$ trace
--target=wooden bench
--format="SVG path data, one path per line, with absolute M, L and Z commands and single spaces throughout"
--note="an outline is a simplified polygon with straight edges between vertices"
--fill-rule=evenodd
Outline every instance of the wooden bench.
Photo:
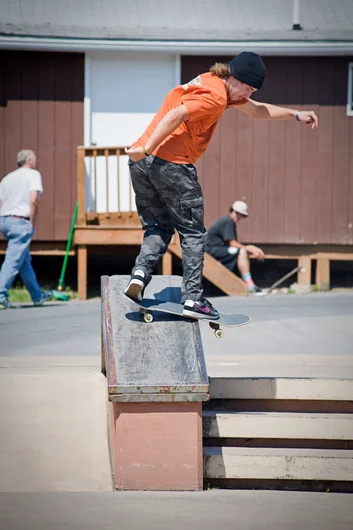
M 311 285 L 312 281 L 312 261 L 316 259 L 316 265 L 315 284 L 322 290 L 326 290 L 330 288 L 330 261 L 353 261 L 353 256 L 352 247 L 348 246 L 340 246 L 340 252 L 333 251 L 322 246 L 286 245 L 261 245 L 265 253 L 265 259 L 282 260 L 296 260 L 298 267 L 302 267 L 302 272 L 297 274 L 297 283 L 300 285 Z M 246 290 L 245 285 L 241 279 L 230 271 L 206 252 L 205 257 L 203 276 L 208 280 L 228 295 L 233 296 L 246 294 Z M 172 274 L 172 254 L 182 259 L 182 253 L 179 241 L 176 235 L 172 241 L 162 263 L 162 274 Z
M 312 281 L 311 275 L 312 261 L 316 260 L 315 284 L 322 290 L 328 290 L 330 287 L 330 261 L 353 261 L 353 252 L 314 252 L 307 255 L 301 255 L 265 254 L 266 259 L 289 259 L 298 261 L 298 266 L 302 267 L 304 271 L 298 275 L 298 279 L 297 281 L 299 285 L 311 285 Z

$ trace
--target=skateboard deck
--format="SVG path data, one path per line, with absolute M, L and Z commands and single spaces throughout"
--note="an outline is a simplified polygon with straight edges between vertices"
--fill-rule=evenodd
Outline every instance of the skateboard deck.
M 122 292 L 121 294 L 140 309 L 138 310 L 143 314 L 143 318 L 145 322 L 149 323 L 153 321 L 153 312 L 156 311 L 176 315 L 185 319 L 198 320 L 206 321 L 214 331 L 215 336 L 220 339 L 225 334 L 221 328 L 221 325 L 229 327 L 238 327 L 249 323 L 251 319 L 249 316 L 241 314 L 220 314 L 219 319 L 212 319 L 204 318 L 200 319 L 196 317 L 187 316 L 183 315 L 183 305 L 177 303 L 146 298 L 141 301 L 136 300 L 129 297 Z
M 274 283 L 267 289 L 266 290 L 267 293 L 269 293 L 274 289 L 280 285 L 287 279 L 293 275 L 298 272 L 304 272 L 305 270 L 303 267 L 299 266 L 297 266 Z

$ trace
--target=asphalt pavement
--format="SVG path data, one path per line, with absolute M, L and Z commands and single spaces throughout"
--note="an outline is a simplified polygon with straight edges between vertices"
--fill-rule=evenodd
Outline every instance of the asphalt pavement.
M 118 492 L 86 493 L 34 493 L 0 494 L 0 521 L 2 530 L 115 530 L 119 528 L 126 530 L 190 530 L 214 530 L 218 528 L 225 530 L 257 530 L 265 528 L 273 530 L 352 530 L 353 506 L 351 495 L 327 493 L 317 493 L 265 491 L 228 491 L 215 490 L 203 492 Z
M 247 313 L 253 319 L 248 325 L 237 328 L 224 328 L 225 336 L 217 340 L 206 322 L 200 322 L 203 343 L 209 374 L 216 375 L 279 377 L 353 377 L 353 293 L 313 293 L 302 295 L 275 295 L 264 297 L 222 297 L 210 299 L 221 312 Z M 67 303 L 54 302 L 38 308 L 24 304 L 20 309 L 0 311 L 0 368 L 5 369 L 26 367 L 69 366 L 96 370 L 100 363 L 100 299 L 95 299 L 83 302 L 75 301 Z
M 104 427 L 102 436 L 90 436 L 88 448 L 83 425 L 94 411 L 99 421 L 104 422 L 104 411 L 93 407 L 105 401 L 102 397 L 95 401 L 95 395 L 105 391 L 99 379 L 100 363 L 100 299 L 85 302 L 53 303 L 37 308 L 24 304 L 18 310 L 0 311 L 0 378 L 2 382 L 3 423 L 6 427 L 8 452 L 0 462 L 4 477 L 10 479 L 8 493 L 0 493 L 0 528 L 5 530 L 114 529 L 177 530 L 184 528 L 211 530 L 217 528 L 251 530 L 267 527 L 273 530 L 298 530 L 304 528 L 315 530 L 352 530 L 353 504 L 351 494 L 278 491 L 234 491 L 216 490 L 201 492 L 121 492 L 105 491 L 111 489 L 107 452 L 104 446 Z M 200 324 L 208 371 L 210 375 L 261 377 L 314 377 L 353 378 L 353 294 L 327 293 L 313 293 L 305 295 L 287 295 L 235 298 L 226 297 L 214 298 L 212 302 L 221 312 L 236 312 L 248 314 L 252 319 L 250 324 L 236 329 L 225 328 L 224 339 L 216 339 L 206 322 Z M 93 396 L 89 410 L 82 399 L 84 385 L 88 385 Z M 67 444 L 65 430 L 59 421 L 61 417 L 69 421 L 72 443 Z M 71 447 L 68 459 L 62 452 L 63 445 Z M 100 472 L 90 477 L 89 472 L 95 466 Z M 65 481 L 75 491 L 65 493 Z M 64 392 L 63 398 L 55 405 L 55 398 Z M 26 454 L 31 454 L 31 461 L 25 461 Z M 45 429 L 48 419 L 53 427 Z M 52 470 L 54 460 L 58 462 L 58 467 Z M 11 461 L 17 452 L 19 460 Z M 87 491 L 76 492 L 80 486 Z M 54 447 L 55 459 L 49 447 Z

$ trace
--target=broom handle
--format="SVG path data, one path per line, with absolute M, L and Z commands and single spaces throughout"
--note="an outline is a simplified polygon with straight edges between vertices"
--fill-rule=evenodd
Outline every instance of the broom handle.
M 71 248 L 72 240 L 78 212 L 78 201 L 75 206 L 74 212 L 72 220 L 70 229 L 69 236 L 67 243 L 65 255 L 62 268 L 60 277 L 58 285 L 58 290 L 62 290 L 66 269 L 68 259 L 68 255 Z

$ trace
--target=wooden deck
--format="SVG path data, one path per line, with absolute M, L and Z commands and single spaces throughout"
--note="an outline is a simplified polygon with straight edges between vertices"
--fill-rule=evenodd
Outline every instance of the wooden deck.
M 80 299 L 85 299 L 87 295 L 87 261 L 89 248 L 95 246 L 139 246 L 143 238 L 143 232 L 138 215 L 134 208 L 134 199 L 131 184 L 129 185 L 125 202 L 129 207 L 123 211 L 119 208 L 122 202 L 122 178 L 119 160 L 121 156 L 125 156 L 123 147 L 77 147 L 77 161 L 78 197 L 79 207 L 74 239 L 78 260 L 78 293 Z M 312 280 L 311 275 L 311 267 L 312 261 L 317 260 L 315 283 L 321 289 L 328 289 L 330 285 L 330 260 L 353 260 L 353 250 L 351 245 L 279 245 L 261 244 L 267 259 L 284 259 L 297 260 L 299 266 L 304 268 L 306 272 L 298 274 L 297 280 L 299 284 L 310 285 Z M 205 254 L 204 277 L 225 293 L 232 296 L 246 294 L 245 286 L 241 279 L 208 254 Z M 178 237 L 175 235 L 162 261 L 162 274 L 173 275 L 173 255 L 181 259 L 182 253 Z M 111 160 L 115 161 L 114 167 L 116 172 L 113 176 L 116 182 L 114 190 L 117 207 L 117 211 L 110 211 L 109 206 L 110 197 L 112 192 L 110 188 L 112 180 L 111 170 L 112 166 Z M 105 211 L 98 211 L 97 198 L 99 179 L 103 180 L 105 195 Z M 87 191 L 87 159 L 91 172 L 91 189 Z M 88 191 L 92 193 L 93 198 L 89 209 L 87 202 Z M 100 174 L 97 167 L 101 168 Z

